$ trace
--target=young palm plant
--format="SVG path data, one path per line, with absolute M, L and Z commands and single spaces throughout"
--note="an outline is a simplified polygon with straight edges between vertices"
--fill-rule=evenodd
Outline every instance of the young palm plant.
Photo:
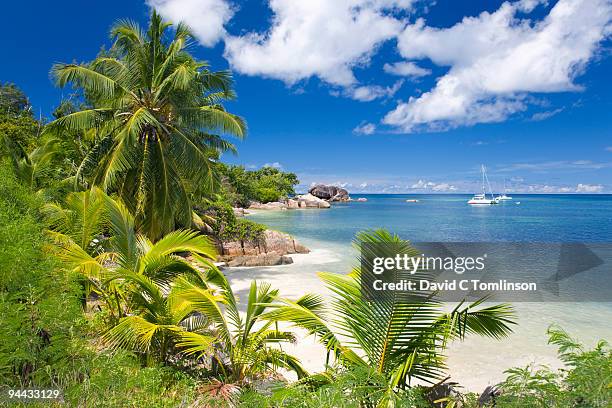
M 187 27 L 179 23 L 172 36 L 169 30 L 170 24 L 165 22 L 154 11 L 147 31 L 130 21 L 121 21 L 113 27 L 111 33 L 115 40 L 111 50 L 87 64 L 60 64 L 53 67 L 52 73 L 60 87 L 71 84 L 83 90 L 90 107 L 61 117 L 47 125 L 46 132 L 96 132 L 95 142 L 78 169 L 76 181 L 84 184 L 100 186 L 105 192 L 116 192 L 135 216 L 137 228 L 154 241 L 179 226 L 190 227 L 192 222 L 191 193 L 212 188 L 215 181 L 215 160 L 221 151 L 234 151 L 234 146 L 220 135 L 245 136 L 246 126 L 242 118 L 226 111 L 221 102 L 235 98 L 229 71 L 211 71 L 205 62 L 195 60 L 186 49 L 193 37 Z
M 216 256 L 216 249 L 209 239 L 194 232 L 186 230 L 173 231 L 154 243 L 144 236 L 135 231 L 134 218 L 125 205 L 105 194 L 102 190 L 95 188 L 89 191 L 68 194 L 64 207 L 55 204 L 46 206 L 45 211 L 51 227 L 51 234 L 55 240 L 57 256 L 71 269 L 85 277 L 90 285 L 106 304 L 111 317 L 111 322 L 115 322 L 129 310 L 128 297 L 130 289 L 141 284 L 136 278 L 148 279 L 167 291 L 175 278 L 182 276 L 190 276 L 192 280 L 201 281 L 201 274 L 195 266 L 179 255 L 183 253 L 197 254 L 201 261 L 209 265 Z
M 147 357 L 148 361 L 167 363 L 170 358 L 180 353 L 190 354 L 197 353 L 211 353 L 217 339 L 216 334 L 211 329 L 209 320 L 205 313 L 183 298 L 182 294 L 195 290 L 212 302 L 219 302 L 223 300 L 204 284 L 180 275 L 170 280 L 164 279 L 163 284 L 143 274 L 125 272 L 120 278 L 125 283 L 124 294 L 127 300 L 129 314 L 123 318 L 103 336 L 112 347 L 126 349 L 140 353 Z
M 443 352 L 449 341 L 464 338 L 466 334 L 472 333 L 497 338 L 510 334 L 514 313 L 509 305 L 504 304 L 482 307 L 483 299 L 468 305 L 461 303 L 450 312 L 445 312 L 441 303 L 432 294 L 423 294 L 409 299 L 401 298 L 394 290 L 377 293 L 375 299 L 365 296 L 361 283 L 362 274 L 359 266 L 349 274 L 319 273 L 320 277 L 334 295 L 329 308 L 320 296 L 306 295 L 296 301 L 281 298 L 279 303 L 267 305 L 271 310 L 263 315 L 265 319 L 290 322 L 317 336 L 328 351 L 328 356 L 333 355 L 338 363 L 348 368 L 369 368 L 383 375 L 389 381 L 380 401 L 381 406 L 391 405 L 397 390 L 410 386 L 412 380 L 416 379 L 432 383 L 441 379 L 445 368 Z M 363 232 L 356 237 L 356 245 L 360 246 L 369 244 L 388 249 L 394 254 L 420 256 L 419 252 L 398 237 L 382 230 Z
M 274 375 L 277 369 L 281 368 L 293 371 L 301 378 L 308 374 L 297 359 L 281 349 L 282 343 L 295 342 L 295 335 L 291 332 L 280 330 L 275 323 L 262 318 L 268 309 L 267 305 L 273 303 L 278 294 L 277 290 L 271 289 L 270 284 L 252 281 L 246 303 L 246 312 L 243 317 L 239 311 L 237 299 L 224 275 L 214 267 L 206 271 L 204 279 L 210 287 L 214 287 L 223 300 L 216 303 L 204 289 L 195 287 L 188 291 L 183 291 L 180 297 L 207 316 L 218 338 L 215 352 L 212 356 L 212 374 L 216 379 L 209 388 L 210 392 L 217 395 L 233 394 L 229 390 L 249 385 L 252 381 Z
M 59 153 L 59 144 L 57 140 L 53 138 L 47 138 L 43 143 L 28 153 L 20 146 L 11 142 L 6 142 L 2 153 L 10 158 L 15 174 L 19 181 L 31 190 L 41 194 L 45 194 L 44 181 L 48 181 L 53 170 L 53 162 Z

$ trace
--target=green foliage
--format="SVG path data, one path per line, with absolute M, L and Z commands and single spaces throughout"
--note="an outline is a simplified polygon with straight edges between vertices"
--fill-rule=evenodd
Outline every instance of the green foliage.
M 206 62 L 195 60 L 185 48 L 194 39 L 187 27 L 179 23 L 172 34 L 166 24 L 155 11 L 146 30 L 131 21 L 119 21 L 110 32 L 114 40 L 113 48 L 87 64 L 57 64 L 51 71 L 59 86 L 71 84 L 81 90 L 86 97 L 88 106 L 71 113 L 64 112 L 46 127 L 45 133 L 55 135 L 65 132 L 87 136 L 92 139 L 92 148 L 88 150 L 76 173 L 76 182 L 84 186 L 99 185 L 104 191 L 117 193 L 135 217 L 137 228 L 154 241 L 178 227 L 190 227 L 192 223 L 191 197 L 202 192 L 210 193 L 216 184 L 215 160 L 221 152 L 235 150 L 234 146 L 219 135 L 232 135 L 242 139 L 246 133 L 246 125 L 243 119 L 226 111 L 221 102 L 234 99 L 231 74 L 226 71 L 212 72 Z
M 126 352 L 117 352 L 112 354 L 106 353 L 92 356 L 86 367 L 87 377 L 82 381 L 70 383 L 64 391 L 64 399 L 71 406 L 104 407 L 174 407 L 195 401 L 195 381 L 186 375 L 170 368 L 157 366 L 142 368 L 137 358 Z
M 264 167 L 258 170 L 251 171 L 247 170 L 242 166 L 225 165 L 220 162 L 219 166 L 221 170 L 224 193 L 227 199 L 231 204 L 243 207 L 249 206 L 250 201 L 267 202 L 278 201 L 280 198 L 295 194 L 294 187 L 299 181 L 294 173 L 284 172 L 276 168 L 270 167 Z
M 38 217 L 39 200 L 18 183 L 7 165 L 3 164 L 0 168 L 0 326 L 0 376 L 3 384 L 15 386 L 34 384 L 42 386 L 55 383 L 79 364 L 80 344 L 76 335 L 82 322 L 77 289 L 69 278 L 42 249 L 46 243 Z
M 215 249 L 208 238 L 193 231 L 183 230 L 173 231 L 154 243 L 136 231 L 134 217 L 120 200 L 113 199 L 96 187 L 89 191 L 69 194 L 64 205 L 50 204 L 44 208 L 56 245 L 56 255 L 67 267 L 87 280 L 89 289 L 98 294 L 107 306 L 113 325 L 129 311 L 134 311 L 147 306 L 140 303 L 144 298 L 158 300 L 158 314 L 163 316 L 158 316 L 151 310 L 149 324 L 163 325 L 161 321 L 171 315 L 167 320 L 177 325 L 188 315 L 174 314 L 167 303 L 164 293 L 174 279 L 183 275 L 200 276 L 197 267 L 178 255 L 187 252 L 199 255 L 209 263 L 216 257 Z M 135 325 L 142 328 L 143 323 L 133 315 L 124 326 L 123 339 L 114 338 L 115 342 L 136 349 L 135 344 L 140 344 L 138 351 L 149 352 L 149 345 L 144 345 L 134 329 Z M 99 239 L 105 232 L 109 235 L 102 246 Z M 162 348 L 160 358 L 165 359 L 166 351 Z M 146 340 L 150 343 L 158 340 L 151 337 Z M 152 327 L 153 333 L 159 328 Z
M 238 308 L 238 300 L 225 276 L 214 267 L 207 271 L 206 282 L 222 297 L 217 301 L 200 290 L 187 291 L 181 294 L 181 298 L 199 310 L 205 311 L 217 336 L 215 351 L 211 355 L 210 350 L 199 350 L 199 356 L 210 356 L 214 362 L 209 372 L 215 379 L 217 389 L 239 387 L 247 387 L 255 380 L 273 377 L 279 368 L 295 371 L 299 379 L 308 375 L 298 359 L 284 351 L 281 347 L 276 347 L 288 342 L 295 342 L 295 335 L 291 332 L 280 330 L 278 326 L 264 317 L 266 313 L 278 296 L 278 291 L 266 283 L 252 282 L 250 288 L 246 304 L 246 314 L 241 314 Z
M 266 226 L 244 218 L 237 218 L 235 224 L 230 226 L 223 231 L 225 232 L 221 235 L 221 239 L 225 241 L 239 241 L 252 242 L 256 243 L 263 239 L 263 235 L 266 229 Z
M 17 115 L 30 112 L 31 108 L 27 97 L 15 84 L 9 83 L 0 84 L 0 113 L 12 115 Z
M 206 223 L 210 227 L 212 235 L 217 239 L 221 241 L 243 241 L 257 243 L 263 238 L 263 234 L 266 229 L 266 227 L 253 221 L 243 218 L 236 217 L 232 208 L 229 204 L 221 199 L 214 201 L 208 201 L 197 209 L 200 216 L 207 220 Z
M 321 296 L 308 294 L 295 301 L 284 299 L 281 306 L 277 306 L 264 317 L 273 320 L 290 322 L 316 336 L 340 365 L 347 367 L 369 367 L 386 378 L 385 397 L 389 404 L 396 389 L 408 387 L 415 378 L 427 382 L 436 382 L 445 374 L 444 351 L 449 340 L 464 339 L 468 333 L 497 338 L 510 334 L 514 316 L 512 308 L 504 304 L 482 307 L 483 299 L 468 305 L 461 303 L 449 312 L 445 312 L 435 296 L 427 293 L 414 296 L 409 300 L 398 298 L 393 291 L 370 295 L 369 300 L 364 294 L 361 283 L 361 269 L 357 267 L 349 274 L 319 273 L 320 277 L 334 295 L 329 309 Z M 356 245 L 362 248 L 364 243 L 381 244 L 377 248 L 386 249 L 389 254 L 377 252 L 376 256 L 396 256 L 391 254 L 406 254 L 411 257 L 420 255 L 409 243 L 383 230 L 357 234 Z M 419 271 L 404 278 L 409 279 L 425 279 L 428 271 Z M 364 261 L 359 259 L 357 265 Z
M 497 400 L 497 406 L 503 408 L 516 408 L 529 406 L 534 408 L 565 407 L 606 408 L 610 407 L 612 403 L 612 350 L 606 341 L 600 341 L 593 350 L 586 350 L 559 327 L 551 326 L 548 331 L 550 343 L 559 346 L 559 358 L 566 364 L 565 368 L 559 371 L 553 371 L 546 367 L 540 367 L 536 368 L 532 366 L 507 370 L 508 377 L 500 386 L 502 394 Z
M 0 84 L 0 151 L 5 155 L 16 159 L 22 157 L 32 150 L 36 145 L 41 124 L 33 118 L 28 100 L 24 93 L 13 84 L 8 83 L 6 84 Z
M 13 114 L 0 113 L 0 137 L 2 144 L 2 149 L 7 153 L 16 151 L 22 154 L 34 148 L 38 138 L 38 133 L 40 126 L 39 122 L 27 114 L 11 115 Z
M 270 395 L 265 395 L 252 392 L 245 392 L 241 397 L 241 402 L 245 407 L 260 408 L 276 407 L 305 408 L 350 408 L 377 407 L 384 399 L 385 377 L 373 370 L 363 367 L 356 367 L 351 369 L 338 371 L 329 371 L 322 374 L 318 374 L 305 381 L 274 387 Z M 426 408 L 430 407 L 424 397 L 422 388 L 417 387 L 404 390 L 400 390 L 391 397 L 395 407 L 418 408 Z M 321 384 L 313 385 L 317 381 L 322 381 Z

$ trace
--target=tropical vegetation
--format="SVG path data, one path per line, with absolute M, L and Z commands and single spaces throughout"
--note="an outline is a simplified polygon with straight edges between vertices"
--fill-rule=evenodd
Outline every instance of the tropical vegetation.
M 332 295 L 330 300 L 312 293 L 290 300 L 266 283 L 253 281 L 244 295 L 234 292 L 226 276 L 215 264 L 218 240 L 258 240 L 266 227 L 235 216 L 231 206 L 276 200 L 295 194 L 296 175 L 268 166 L 254 171 L 220 162 L 222 154 L 237 151 L 227 137 L 244 138 L 246 130 L 244 119 L 225 110 L 222 103 L 235 97 L 229 72 L 213 70 L 187 52 L 192 36 L 183 24 L 173 28 L 154 13 L 146 30 L 129 21 L 121 21 L 112 28 L 113 45 L 88 64 L 58 64 L 51 71 L 59 86 L 73 85 L 76 93 L 57 107 L 50 122 L 34 118 L 28 99 L 14 84 L 0 85 L 0 340 L 0 389 L 36 387 L 58 388 L 69 406 L 387 407 L 478 406 L 477 396 L 455 393 L 439 398 L 434 391 L 446 385 L 446 345 L 476 335 L 497 339 L 508 336 L 516 320 L 512 306 L 479 301 L 459 304 L 449 310 L 431 293 L 408 299 L 389 293 L 377 296 L 364 290 L 365 272 L 358 266 L 347 274 L 319 274 Z M 550 343 L 557 345 L 566 368 L 559 372 L 533 367 L 513 369 L 483 405 L 505 407 L 609 407 L 612 378 L 611 351 L 605 341 L 588 351 L 557 327 L 550 328 Z M 323 372 L 311 373 L 286 349 L 303 333 L 314 336 L 327 350 Z M 410 243 L 384 230 L 359 233 L 355 245 L 379 244 L 396 254 L 418 255 Z
M 230 73 L 226 71 L 211 71 L 206 62 L 196 60 L 185 50 L 192 38 L 189 29 L 180 23 L 171 35 L 167 24 L 154 12 L 147 31 L 130 21 L 120 21 L 110 30 L 114 40 L 112 48 L 88 64 L 57 64 L 51 71 L 59 86 L 71 84 L 84 92 L 89 106 L 58 118 L 47 125 L 45 133 L 56 134 L 63 131 L 84 133 L 92 132 L 93 145 L 79 166 L 74 181 L 82 187 L 99 186 L 105 191 L 116 193 L 134 215 L 138 228 L 151 239 L 157 239 L 178 227 L 190 227 L 192 223 L 192 197 L 211 191 L 216 181 L 214 167 L 220 153 L 236 148 L 221 135 L 232 135 L 242 139 L 246 133 L 246 124 L 242 118 L 226 111 L 221 103 L 235 97 Z
M 294 186 L 298 184 L 298 178 L 294 173 L 284 172 L 277 167 L 265 166 L 257 170 L 247 170 L 242 166 L 233 166 L 220 163 L 220 171 L 223 183 L 223 194 L 229 203 L 236 206 L 245 207 L 252 201 L 265 203 L 279 200 L 295 194 Z

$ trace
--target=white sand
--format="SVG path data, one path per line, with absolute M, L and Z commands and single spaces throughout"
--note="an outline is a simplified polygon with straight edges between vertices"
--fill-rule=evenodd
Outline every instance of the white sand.
M 590 347 L 600 338 L 612 339 L 612 326 L 604 322 L 612 321 L 612 303 L 516 303 L 515 307 L 519 315 L 518 324 L 510 337 L 501 341 L 473 336 L 451 345 L 448 351 L 449 376 L 470 391 L 481 392 L 487 385 L 497 383 L 505 377 L 503 371 L 514 366 L 525 366 L 531 363 L 546 364 L 554 368 L 562 366 L 556 357 L 556 348 L 547 344 L 546 329 L 554 321 Z M 354 254 L 349 246 L 303 240 L 313 252 L 305 255 L 292 255 L 294 264 L 273 267 L 227 268 L 225 272 L 241 302 L 246 301 L 251 280 L 266 281 L 279 290 L 282 296 L 295 299 L 306 293 L 316 293 L 327 297 L 331 296 L 316 275 L 316 271 L 348 272 L 354 262 Z M 300 332 L 301 337 L 296 345 L 283 346 L 285 350 L 300 358 L 305 368 L 312 373 L 324 369 L 325 349 L 313 338 L 303 338 L 305 333 Z

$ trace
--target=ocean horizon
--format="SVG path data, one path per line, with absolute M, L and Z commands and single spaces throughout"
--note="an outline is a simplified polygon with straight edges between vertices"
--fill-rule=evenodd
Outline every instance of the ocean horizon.
M 329 294 L 318 277 L 317 272 L 349 273 L 356 264 L 357 250 L 351 245 L 356 232 L 370 229 L 385 228 L 406 240 L 425 242 L 498 242 L 586 242 L 599 243 L 612 242 L 612 196 L 596 194 L 581 195 L 557 194 L 512 194 L 514 200 L 493 206 L 471 206 L 467 204 L 468 194 L 420 194 L 418 203 L 404 202 L 417 194 L 353 194 L 352 198 L 367 197 L 367 202 L 334 203 L 330 209 L 312 209 L 277 211 L 254 211 L 248 218 L 292 235 L 311 250 L 309 254 L 293 255 L 294 264 L 270 267 L 228 268 L 226 274 L 238 292 L 247 293 L 251 279 L 269 282 L 280 290 L 281 295 L 294 299 L 308 292 L 324 295 Z M 506 339 L 498 341 L 473 336 L 467 341 L 453 343 L 449 350 L 449 371 L 454 379 L 470 390 L 478 391 L 505 378 L 503 371 L 511 367 L 544 364 L 557 368 L 561 367 L 556 355 L 556 347 L 547 344 L 546 330 L 552 324 L 558 324 L 585 344 L 592 345 L 602 338 L 612 338 L 612 326 L 602 325 L 602 321 L 612 321 L 612 302 L 514 302 L 518 318 L 513 334 Z M 310 370 L 322 370 L 320 346 L 314 340 L 301 342 L 295 352 Z

